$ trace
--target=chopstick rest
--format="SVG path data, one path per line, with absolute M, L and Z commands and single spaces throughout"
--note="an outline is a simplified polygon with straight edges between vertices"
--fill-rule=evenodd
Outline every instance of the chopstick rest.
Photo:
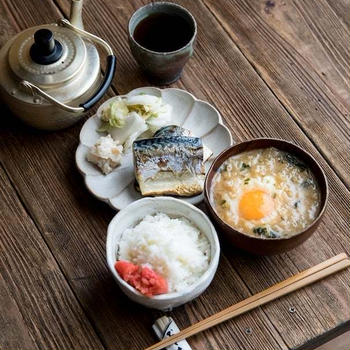
M 174 320 L 170 317 L 164 316 L 156 320 L 152 327 L 155 333 L 159 340 L 162 340 L 167 338 L 175 334 L 180 332 L 180 331 Z M 189 345 L 186 340 L 182 340 L 180 341 L 175 343 L 167 347 L 166 346 L 166 350 L 192 350 L 192 349 Z

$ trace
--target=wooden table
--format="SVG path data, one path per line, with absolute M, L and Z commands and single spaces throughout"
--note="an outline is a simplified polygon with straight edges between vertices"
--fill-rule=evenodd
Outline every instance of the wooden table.
M 287 253 L 272 257 L 254 257 L 232 249 L 225 249 L 215 278 L 206 292 L 194 301 L 170 313 L 182 329 L 289 276 L 343 251 L 349 252 L 349 169 L 350 45 L 350 1 L 346 0 L 267 0 L 178 0 L 192 12 L 198 23 L 198 38 L 195 55 L 188 63 L 181 79 L 173 85 L 215 105 L 230 128 L 236 141 L 262 136 L 278 137 L 297 143 L 314 155 L 325 171 L 330 185 L 329 204 L 323 222 L 312 238 L 301 246 Z M 162 313 L 143 308 L 129 301 L 117 287 L 106 267 L 105 256 L 106 227 L 116 212 L 89 194 L 75 166 L 74 155 L 82 122 L 66 130 L 53 133 L 37 132 L 21 124 L 2 106 L 0 149 L 1 160 L 0 241 L 0 349 L 142 349 L 155 341 L 151 328 L 153 322 Z M 189 340 L 194 349 L 311 349 L 350 328 L 350 271 L 345 271 L 203 333 Z M 101 36 L 111 43 L 119 62 L 111 94 L 123 94 L 134 88 L 149 84 L 138 68 L 128 49 L 126 27 L 129 16 L 147 1 L 137 0 L 90 0 L 85 3 L 84 18 L 86 29 Z M 17 32 L 31 26 L 50 22 L 69 14 L 69 0 L 0 0 L 0 46 Z M 292 306 L 297 312 L 289 312 Z

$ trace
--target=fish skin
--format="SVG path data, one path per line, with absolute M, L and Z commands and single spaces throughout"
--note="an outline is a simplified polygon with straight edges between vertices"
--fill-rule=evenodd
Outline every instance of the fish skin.
M 133 147 L 135 171 L 136 178 L 139 184 L 142 195 L 159 195 L 170 194 L 184 196 L 189 196 L 197 194 L 203 190 L 203 186 L 205 171 L 203 161 L 203 145 L 201 139 L 197 137 L 177 136 L 171 136 L 169 137 L 157 137 L 149 139 L 138 140 L 133 143 Z
M 176 125 L 167 125 L 169 126 L 165 126 L 156 131 L 156 133 L 152 136 L 155 137 L 162 137 L 181 136 L 192 136 L 192 134 L 190 130 L 186 129 Z
M 191 131 L 182 127 L 175 125 L 169 125 L 159 129 L 153 136 L 154 137 L 160 137 L 179 136 L 193 136 Z M 205 163 L 213 154 L 213 153 L 207 146 L 203 144 L 203 155 L 204 153 L 203 159 L 203 163 Z

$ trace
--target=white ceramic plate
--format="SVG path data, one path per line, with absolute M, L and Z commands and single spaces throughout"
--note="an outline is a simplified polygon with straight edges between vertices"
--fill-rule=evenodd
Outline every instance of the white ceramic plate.
M 136 95 L 142 93 L 148 94 L 161 97 L 164 101 L 172 106 L 172 119 L 171 124 L 182 126 L 187 129 L 191 130 L 194 136 L 201 137 L 204 144 L 211 149 L 213 155 L 206 163 L 206 170 L 208 170 L 214 158 L 225 149 L 232 145 L 232 137 L 227 127 L 223 125 L 221 115 L 213 106 L 206 102 L 197 99 L 191 94 L 183 90 L 174 88 L 162 89 L 151 87 L 143 87 L 131 91 L 126 96 Z M 85 183 L 89 191 L 97 198 L 107 203 L 112 207 L 118 210 L 143 197 L 134 189 L 134 173 L 132 152 L 131 151 L 124 155 L 120 166 L 116 167 L 109 175 L 103 175 L 99 169 L 94 165 L 86 160 L 86 158 L 89 148 L 95 144 L 98 139 L 102 134 L 96 131 L 100 123 L 96 115 L 88 119 L 84 124 L 80 133 L 80 143 L 76 152 L 76 163 L 79 170 L 84 177 Z M 191 197 L 178 197 L 181 199 L 192 204 L 197 204 L 203 200 L 203 194 Z M 110 99 L 99 107 L 101 109 L 112 100 Z

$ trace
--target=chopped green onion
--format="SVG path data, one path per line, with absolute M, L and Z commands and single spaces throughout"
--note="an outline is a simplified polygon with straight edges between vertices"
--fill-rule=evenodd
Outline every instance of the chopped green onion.
M 246 169 L 250 168 L 250 165 L 243 162 L 241 166 L 241 169 L 240 170 L 242 171 Z

